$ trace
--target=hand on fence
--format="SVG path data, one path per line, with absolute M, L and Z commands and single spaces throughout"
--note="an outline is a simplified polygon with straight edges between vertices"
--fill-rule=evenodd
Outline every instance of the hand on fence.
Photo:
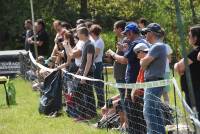
M 81 79 L 80 84 L 86 84 L 86 80 Z

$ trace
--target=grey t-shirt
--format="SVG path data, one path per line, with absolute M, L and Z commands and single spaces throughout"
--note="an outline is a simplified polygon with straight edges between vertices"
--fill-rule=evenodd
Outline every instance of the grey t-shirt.
M 166 47 L 164 44 L 165 43 L 158 42 L 154 44 L 153 44 L 150 49 L 148 53 L 148 55 L 154 57 L 154 60 L 153 60 L 145 71 L 145 80 L 155 80 L 159 78 L 164 78 L 165 71 L 166 67 L 166 62 L 167 58 Z
M 88 73 L 89 76 L 93 71 L 93 67 L 94 57 L 95 51 L 94 44 L 89 40 L 86 42 L 85 43 L 83 47 L 82 56 L 81 60 L 80 71 L 81 75 L 83 75 L 87 61 L 87 54 L 92 54 L 93 58 L 92 56 L 92 64 Z

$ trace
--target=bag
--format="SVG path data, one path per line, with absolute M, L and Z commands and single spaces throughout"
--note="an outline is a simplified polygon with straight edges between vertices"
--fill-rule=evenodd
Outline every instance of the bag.
M 44 89 L 40 92 L 42 92 L 42 95 L 40 99 L 39 112 L 41 114 L 49 115 L 60 110 L 61 110 L 62 106 L 62 86 L 61 82 L 62 82 L 61 74 L 61 70 L 60 70 L 52 72 L 49 76 L 48 75 L 45 79 L 44 84 Z
M 7 88 L 8 98 L 9 104 L 11 105 L 15 105 L 16 103 L 16 92 L 14 84 L 9 80 L 8 80 L 6 88 Z

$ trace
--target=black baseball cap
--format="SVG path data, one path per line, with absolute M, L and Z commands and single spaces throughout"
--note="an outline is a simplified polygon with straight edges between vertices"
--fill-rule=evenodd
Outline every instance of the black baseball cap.
M 149 32 L 161 33 L 162 31 L 162 30 L 161 26 L 157 23 L 150 23 L 146 28 L 142 29 L 142 31 Z

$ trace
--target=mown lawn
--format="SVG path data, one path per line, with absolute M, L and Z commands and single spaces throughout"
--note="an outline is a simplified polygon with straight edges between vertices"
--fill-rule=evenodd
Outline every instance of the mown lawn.
M 0 87 L 0 134 L 97 134 L 114 133 L 113 131 L 111 132 L 112 131 L 107 132 L 107 130 L 100 130 L 92 127 L 91 124 L 83 123 L 79 123 L 75 122 L 72 118 L 67 117 L 67 116 L 64 112 L 62 116 L 61 116 L 57 118 L 49 118 L 39 114 L 38 111 L 39 97 L 39 93 L 37 92 L 32 91 L 31 86 L 31 85 L 28 81 L 24 81 L 22 78 L 18 78 L 13 81 L 16 87 L 16 93 L 17 91 L 16 97 L 17 105 L 12 106 L 8 107 L 6 106 L 4 90 L 3 91 L 3 86 Z
M 30 82 L 26 81 L 19 77 L 14 80 L 13 81 L 15 85 L 17 94 L 16 93 L 16 97 L 17 105 L 12 106 L 8 107 L 6 106 L 4 89 L 2 85 L 1 84 L 0 91 L 0 134 L 98 134 L 115 133 L 119 133 L 117 132 L 109 130 L 107 133 L 107 130 L 102 130 L 94 128 L 91 126 L 91 122 L 89 123 L 79 123 L 75 122 L 72 118 L 67 117 L 67 116 L 63 111 L 63 115 L 57 118 L 49 118 L 39 114 L 38 111 L 39 97 L 39 93 L 37 92 L 32 91 L 31 84 Z M 177 98 L 178 104 L 178 109 L 179 119 L 182 118 L 183 114 L 183 110 L 180 99 Z M 115 94 L 117 94 L 117 90 L 113 88 L 109 87 L 108 91 L 109 97 Z M 170 94 L 170 101 L 171 105 L 174 105 L 174 96 L 173 91 L 171 88 Z M 113 79 L 111 75 L 109 75 L 109 81 L 113 81 Z

